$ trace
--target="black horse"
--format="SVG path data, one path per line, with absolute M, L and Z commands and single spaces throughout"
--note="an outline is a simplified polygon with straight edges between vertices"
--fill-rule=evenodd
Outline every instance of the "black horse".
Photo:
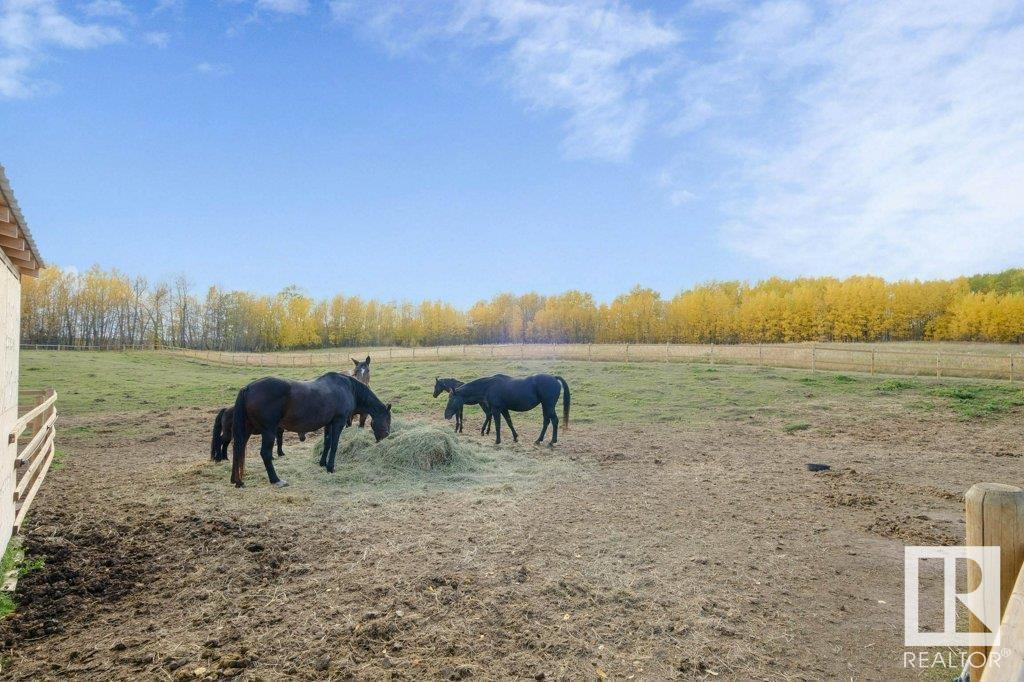
M 435 378 L 435 385 L 433 393 L 434 398 L 438 397 L 441 392 L 448 392 L 449 394 L 457 388 L 463 386 L 465 382 L 452 378 Z M 489 434 L 492 420 L 488 409 L 486 405 L 481 402 L 481 407 L 486 417 L 481 429 L 481 436 L 485 433 Z M 455 432 L 463 432 L 463 409 L 461 406 L 455 414 L 456 421 Z M 507 377 L 507 375 L 500 374 L 494 376 Z M 466 404 L 475 404 L 470 402 Z
M 214 422 L 211 445 L 211 461 L 225 461 L 228 457 L 228 448 L 232 439 L 234 407 L 228 407 L 220 409 Z M 284 457 L 283 446 L 283 429 L 278 429 L 276 436 L 276 445 L 278 457 Z M 300 440 L 305 440 L 305 434 L 300 434 Z
M 501 427 L 500 416 L 504 415 L 515 440 L 519 438 L 507 414 L 509 410 L 520 412 L 528 411 L 541 404 L 543 412 L 543 427 L 536 443 L 543 442 L 549 423 L 554 428 L 549 446 L 557 443 L 559 422 L 555 407 L 561 392 L 564 387 L 563 416 L 566 427 L 568 426 L 570 406 L 570 393 L 568 384 L 562 377 L 548 374 L 537 374 L 521 379 L 510 378 L 502 375 L 472 381 L 452 391 L 445 411 L 445 418 L 449 419 L 465 404 L 470 401 L 486 403 L 494 420 L 497 444 L 501 443 Z
M 231 482 L 241 488 L 244 484 L 244 468 L 246 445 L 250 433 L 262 435 L 260 453 L 270 481 L 275 486 L 288 485 L 276 475 L 272 460 L 273 443 L 278 428 L 300 433 L 307 433 L 325 428 L 325 441 L 320 463 L 330 472 L 334 472 L 334 460 L 341 432 L 354 412 L 365 411 L 371 417 L 371 427 L 377 442 L 390 435 L 391 405 L 382 403 L 370 389 L 352 377 L 334 372 L 329 372 L 312 381 L 298 381 L 269 377 L 252 382 L 240 390 L 234 406 L 233 434 L 234 444 Z

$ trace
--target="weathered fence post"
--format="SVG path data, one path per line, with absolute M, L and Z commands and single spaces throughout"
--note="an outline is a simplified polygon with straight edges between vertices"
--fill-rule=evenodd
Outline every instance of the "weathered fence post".
M 811 354 L 810 367 L 812 372 L 816 372 L 816 348 L 812 342 L 811 349 Z
M 592 361 L 592 344 L 588 343 L 587 349 L 588 353 L 587 357 L 588 361 Z
M 870 363 L 871 361 L 870 369 L 870 373 L 873 375 L 875 372 L 875 351 L 876 350 L 872 349 L 870 355 Z
M 710 347 L 709 358 L 709 362 L 712 366 L 716 363 L 714 362 L 715 348 L 715 344 L 711 343 Z
M 1011 354 L 1009 357 L 1010 362 L 1009 379 L 1011 385 L 1014 381 L 1015 367 L 1015 357 Z
M 628 363 L 630 362 L 630 357 L 629 353 L 630 349 L 630 344 L 628 343 L 626 344 L 625 353 L 625 362 Z
M 998 585 L 989 579 L 985 584 L 986 589 L 999 590 L 1000 616 L 1003 612 L 1024 562 L 1024 490 L 1014 486 L 995 483 L 980 483 L 971 487 L 965 495 L 966 521 L 966 546 L 1000 546 L 1000 579 Z M 971 647 L 968 659 L 972 682 L 980 682 L 988 654 L 988 647 Z M 967 591 L 974 591 L 981 583 L 981 567 L 974 562 L 968 562 Z M 986 632 L 985 624 L 971 612 L 969 620 L 971 632 Z

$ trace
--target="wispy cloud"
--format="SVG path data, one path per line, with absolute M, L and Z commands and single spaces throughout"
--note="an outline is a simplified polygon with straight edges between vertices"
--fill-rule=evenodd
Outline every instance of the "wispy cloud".
M 233 70 L 229 65 L 222 63 L 216 63 L 204 61 L 197 63 L 195 69 L 201 74 L 213 77 L 222 77 L 232 74 Z
M 303 15 L 308 13 L 310 6 L 309 0 L 257 0 L 255 7 L 257 12 L 267 12 L 281 14 L 286 14 Z
M 29 97 L 51 87 L 47 83 L 33 78 L 31 73 L 48 55 L 49 51 L 65 49 L 86 50 L 122 41 L 124 37 L 119 28 L 102 22 L 76 18 L 64 12 L 54 0 L 7 0 L 0 4 L 0 97 L 15 98 Z
M 83 5 L 83 12 L 90 17 L 105 17 L 110 18 L 131 19 L 135 17 L 134 12 L 119 0 L 93 0 Z
M 464 0 L 450 4 L 335 0 L 330 6 L 336 20 L 357 26 L 394 53 L 429 52 L 445 48 L 476 58 L 529 108 L 562 112 L 566 147 L 572 155 L 612 160 L 631 158 L 641 141 L 651 141 L 643 157 L 670 204 L 681 207 L 708 201 L 723 215 L 719 233 L 724 243 L 787 274 L 868 271 L 893 276 L 947 275 L 1024 261 L 1024 99 L 1024 11 L 1016 0 L 893 2 L 886 0 L 816 3 L 794 0 L 740 1 L 698 0 L 671 17 L 659 16 L 619 0 Z
M 489 48 L 491 56 L 489 71 L 531 108 L 563 112 L 566 116 L 566 149 L 572 155 L 616 160 L 626 158 L 651 123 L 649 99 L 656 90 L 663 54 L 680 39 L 675 30 L 658 23 L 650 14 L 616 1 L 544 2 L 537 0 L 466 0 L 445 6 L 417 2 L 365 3 L 336 0 L 330 4 L 334 17 L 342 21 L 356 21 L 395 52 L 438 42 L 456 49 Z
M 969 3 L 933 2 L 925 11 L 915 3 L 838 3 L 816 12 L 796 1 L 764 3 L 738 15 L 723 33 L 720 46 L 725 59 L 687 78 L 689 114 L 697 102 L 704 108 L 702 134 L 726 136 L 731 173 L 726 180 L 734 199 L 726 204 L 725 240 L 734 248 L 792 273 L 840 273 L 872 271 L 892 276 L 940 276 L 1007 265 L 1024 259 L 1024 193 L 1013 189 L 1024 186 L 1024 36 L 1019 5 L 997 1 Z M 738 116 L 741 133 L 732 124 Z
M 145 43 L 161 49 L 166 48 L 170 42 L 170 34 L 158 31 L 150 31 L 142 34 L 142 38 Z

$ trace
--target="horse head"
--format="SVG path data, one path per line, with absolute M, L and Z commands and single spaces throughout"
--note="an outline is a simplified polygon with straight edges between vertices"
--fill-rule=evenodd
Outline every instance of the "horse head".
M 383 410 L 379 410 L 371 414 L 371 427 L 376 441 L 378 442 L 385 438 L 390 434 L 391 424 L 391 415 L 392 405 L 388 402 Z
M 450 419 L 464 406 L 464 398 L 459 393 L 458 389 L 451 391 L 446 406 L 444 414 L 445 419 Z
M 369 354 L 363 362 L 350 357 L 355 365 L 351 375 L 361 383 L 368 386 L 370 382 L 370 365 L 371 359 Z
M 442 392 L 446 390 L 446 387 L 439 377 L 435 377 L 435 384 L 433 392 L 433 397 L 435 398 L 439 396 Z

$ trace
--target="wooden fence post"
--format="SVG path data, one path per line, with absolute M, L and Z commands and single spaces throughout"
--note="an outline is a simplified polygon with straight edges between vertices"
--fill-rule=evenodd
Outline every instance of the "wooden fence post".
M 1015 366 L 1015 358 L 1012 354 L 1009 356 L 1010 364 L 1009 380 L 1011 384 L 1014 382 Z
M 628 343 L 626 344 L 625 353 L 625 362 L 629 364 L 630 358 L 629 352 L 630 348 L 630 344 Z
M 997 586 L 990 579 L 985 585 L 991 589 L 999 589 L 1000 616 L 1012 592 L 1024 559 L 1024 490 L 1014 486 L 994 483 L 980 483 L 971 487 L 965 495 L 966 519 L 966 546 L 1000 546 L 1000 579 Z M 969 657 L 971 682 L 980 682 L 988 652 L 988 647 L 971 647 Z M 974 562 L 968 562 L 967 591 L 974 591 L 981 583 L 981 568 Z M 972 612 L 969 619 L 971 632 L 986 632 L 986 628 Z
M 941 376 L 940 353 L 937 351 L 935 355 L 935 371 L 937 379 Z
M 592 344 L 588 342 L 587 351 L 588 349 L 587 357 L 588 361 L 592 361 Z
M 816 372 L 816 348 L 812 342 L 811 349 L 811 356 L 810 367 L 812 372 Z
M 875 351 L 876 350 L 872 349 L 870 355 L 870 363 L 871 361 L 870 369 L 870 373 L 873 375 L 875 372 Z

